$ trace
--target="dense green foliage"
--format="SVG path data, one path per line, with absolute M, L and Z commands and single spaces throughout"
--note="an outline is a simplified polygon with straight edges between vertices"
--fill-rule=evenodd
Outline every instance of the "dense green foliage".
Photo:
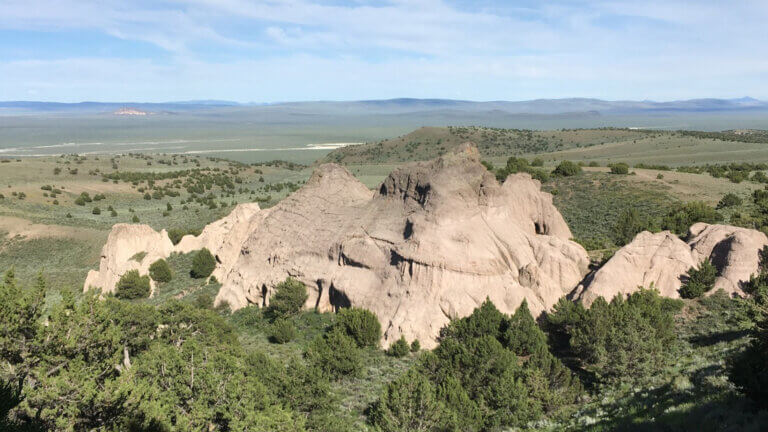
M 582 393 L 582 387 L 578 380 L 548 349 L 545 335 L 537 325 L 524 302 L 512 317 L 505 316 L 487 299 L 472 315 L 452 322 L 441 330 L 440 344 L 434 351 L 421 354 L 417 367 L 404 378 L 391 383 L 369 413 L 369 422 L 383 430 L 494 430 L 504 427 L 520 426 L 545 414 L 554 415 L 568 410 Z
M 270 331 L 270 340 L 275 343 L 282 344 L 289 342 L 296 338 L 296 328 L 292 321 L 285 319 L 278 319 L 272 323 Z
M 608 249 L 621 245 L 616 243 L 618 237 L 631 241 L 632 232 L 640 228 L 655 231 L 660 225 L 659 221 L 676 203 L 665 190 L 654 185 L 639 185 L 623 176 L 591 172 L 586 175 L 567 177 L 557 177 L 544 188 L 554 193 L 553 201 L 564 217 L 575 238 L 589 250 Z M 617 228 L 620 217 L 632 208 L 638 217 L 635 221 L 648 220 L 648 226 L 644 223 L 626 225 L 637 227 L 629 230 L 629 235 L 625 234 L 617 236 Z
M 738 206 L 742 205 L 742 199 L 738 196 L 732 193 L 727 193 L 729 194 L 724 195 L 718 203 L 715 209 L 720 209 Z
M 508 158 L 505 166 L 496 171 L 496 177 L 498 181 L 502 182 L 511 174 L 522 172 L 529 173 L 533 178 L 545 183 L 549 178 L 549 174 L 542 169 L 535 168 L 533 164 L 529 164 L 528 159 L 513 157 Z M 544 165 L 543 163 L 535 165 L 538 166 Z
M 667 215 L 662 218 L 661 225 L 662 229 L 669 230 L 680 235 L 685 235 L 688 231 L 689 227 L 695 223 L 700 222 L 710 223 L 710 224 L 719 222 L 723 219 L 722 215 L 702 201 L 693 201 L 675 206 Z
M 749 313 L 754 323 L 751 332 L 753 338 L 751 342 L 743 352 L 739 353 L 731 359 L 729 367 L 729 378 L 738 388 L 764 408 L 768 408 L 768 286 L 768 246 L 764 246 L 759 253 L 759 273 L 753 276 L 743 289 L 753 297 L 749 300 Z
M 159 259 L 151 264 L 149 268 L 149 274 L 152 279 L 156 282 L 164 283 L 172 281 L 172 273 L 170 267 L 165 259 Z
M 323 375 L 331 379 L 337 380 L 346 375 L 356 376 L 362 371 L 362 360 L 360 350 L 357 345 L 356 341 L 340 329 L 334 329 L 317 338 L 305 352 L 305 357 L 311 365 L 321 371 Z
M 704 260 L 697 268 L 693 267 L 687 271 L 687 280 L 685 280 L 680 290 L 679 290 L 681 297 L 690 299 L 700 297 L 705 293 L 711 290 L 714 286 L 715 281 L 717 277 L 717 268 L 708 260 Z
M 344 308 L 337 313 L 335 326 L 342 330 L 348 335 L 354 339 L 360 348 L 369 347 L 378 347 L 381 336 L 381 326 L 377 317 L 371 312 L 365 309 L 359 308 Z
M 562 301 L 555 305 L 553 312 L 547 315 L 548 325 L 567 342 L 567 346 L 586 368 L 595 373 L 598 378 L 608 381 L 614 381 L 622 379 L 635 379 L 640 380 L 653 376 L 669 359 L 670 351 L 674 349 L 676 339 L 674 321 L 674 315 L 682 306 L 682 302 L 661 297 L 657 291 L 644 289 L 629 295 L 626 299 L 618 294 L 610 303 L 600 297 L 595 300 L 589 309 L 584 309 L 581 304 Z
M 617 163 L 611 164 L 609 165 L 610 169 L 611 174 L 628 174 L 629 172 L 629 165 L 625 163 Z
M 210 276 L 216 265 L 216 261 L 214 257 L 206 247 L 197 252 L 193 259 L 192 266 L 190 273 L 193 278 L 201 279 Z
M 177 301 L 169 301 L 158 307 L 108 298 L 102 301 L 95 292 L 87 292 L 79 302 L 67 295 L 53 307 L 42 325 L 45 285 L 41 277 L 32 288 L 21 289 L 10 271 L 0 286 L 0 310 L 5 316 L 0 330 L 0 409 L 2 430 L 60 430 L 64 431 L 113 430 L 181 431 L 258 430 L 301 431 L 349 430 L 342 416 L 336 414 L 328 381 L 312 369 L 294 361 L 282 365 L 260 353 L 243 350 L 234 331 L 219 314 Z
M 552 172 L 552 175 L 556 176 L 567 177 L 573 176 L 578 174 L 582 171 L 581 167 L 577 164 L 571 161 L 565 160 L 560 163 Z
M 140 275 L 138 270 L 130 270 L 121 276 L 116 286 L 115 295 L 118 298 L 127 300 L 145 298 L 149 296 L 151 290 L 149 276 L 145 275 Z
M 168 230 L 168 235 L 170 239 L 174 245 L 178 244 L 184 236 L 188 235 L 192 235 L 197 236 L 202 232 L 199 230 L 193 230 L 187 229 L 173 228 Z
M 637 234 L 643 231 L 654 231 L 655 229 L 653 221 L 641 215 L 637 209 L 633 208 L 628 208 L 620 214 L 614 232 L 615 245 L 622 246 L 632 241 Z
M 402 335 L 398 340 L 391 344 L 387 351 L 388 355 L 399 358 L 406 356 L 410 352 L 410 348 L 408 343 Z
M 288 278 L 276 286 L 274 294 L 270 297 L 267 315 L 273 320 L 290 317 L 295 315 L 301 310 L 308 298 L 306 286 L 301 282 L 292 278 Z

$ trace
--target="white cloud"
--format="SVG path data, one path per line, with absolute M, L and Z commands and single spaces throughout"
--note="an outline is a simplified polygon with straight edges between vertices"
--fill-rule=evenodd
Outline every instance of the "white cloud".
M 579 96 L 668 99 L 682 97 L 751 95 L 768 99 L 767 3 L 751 0 L 725 5 L 715 0 L 655 0 L 639 3 L 631 0 L 545 2 L 530 8 L 490 7 L 456 7 L 442 0 L 394 0 L 387 3 L 358 1 L 343 5 L 307 0 L 178 0 L 125 2 L 116 0 L 3 0 L 0 4 L 0 29 L 47 31 L 90 29 L 126 40 L 148 42 L 168 51 L 165 57 L 138 60 L 94 58 L 87 53 L 65 60 L 18 61 L 0 58 L 0 99 L 22 98 L 34 90 L 47 99 L 154 99 L 229 98 L 239 100 L 344 99 L 409 96 L 491 99 Z

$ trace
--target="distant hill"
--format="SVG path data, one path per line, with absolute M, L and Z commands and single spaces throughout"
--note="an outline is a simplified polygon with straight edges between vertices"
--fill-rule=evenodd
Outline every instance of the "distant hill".
M 520 115 L 630 114 L 660 112 L 768 111 L 768 103 L 747 97 L 734 99 L 697 99 L 665 102 L 647 101 L 610 101 L 588 98 L 544 99 L 524 101 L 474 101 L 443 99 L 423 99 L 403 98 L 383 100 L 289 102 L 265 104 L 241 104 L 236 102 L 215 100 L 177 101 L 158 103 L 112 102 L 90 102 L 70 103 L 27 101 L 14 101 L 0 102 L 0 110 L 31 113 L 38 112 L 73 112 L 88 113 L 111 112 L 128 105 L 142 110 L 155 111 L 189 111 L 239 108 L 254 113 L 298 113 L 310 115 L 354 116 L 367 115 L 399 115 L 417 113 L 449 116 L 475 114 Z
M 473 126 L 467 127 L 450 127 L 423 127 L 400 137 L 336 149 L 319 161 L 347 164 L 396 163 L 431 159 L 444 154 L 459 145 L 468 141 L 475 144 L 483 157 L 488 158 L 540 155 L 547 159 L 595 160 L 604 163 L 612 161 L 629 161 L 633 162 L 687 164 L 720 158 L 725 162 L 735 156 L 754 153 L 754 158 L 765 159 L 764 148 L 768 141 L 768 132 L 761 130 L 732 130 L 717 132 L 649 130 L 620 128 L 533 130 L 489 128 Z
M 324 158 L 323 162 L 350 163 L 391 163 L 418 160 L 428 160 L 446 153 L 452 148 L 469 141 L 475 144 L 483 157 L 501 157 L 514 155 L 543 153 L 642 138 L 647 134 L 643 131 L 624 129 L 591 129 L 540 131 L 475 127 L 424 127 L 403 136 L 368 144 L 350 146 L 334 150 Z

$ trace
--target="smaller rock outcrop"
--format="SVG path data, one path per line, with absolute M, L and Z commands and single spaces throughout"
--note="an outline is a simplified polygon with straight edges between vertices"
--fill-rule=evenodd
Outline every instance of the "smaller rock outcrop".
M 640 288 L 652 286 L 665 296 L 679 299 L 678 292 L 689 269 L 709 259 L 718 270 L 718 275 L 712 292 L 721 288 L 732 295 L 744 295 L 742 284 L 758 271 L 759 262 L 758 251 L 768 244 L 768 236 L 756 230 L 724 225 L 712 225 L 704 223 L 697 223 L 690 227 L 687 243 L 668 231 L 657 233 L 643 232 L 637 235 L 633 241 L 622 248 L 604 265 L 586 280 L 584 284 L 573 295 L 589 306 L 598 296 L 609 300 L 618 294 L 628 294 Z
M 217 260 L 217 267 L 213 274 L 217 278 L 229 271 L 240 252 L 243 243 L 252 229 L 250 225 L 260 217 L 260 209 L 257 203 L 244 203 L 239 205 L 227 216 L 206 226 L 199 236 L 187 235 L 174 247 L 165 230 L 158 232 L 147 225 L 121 224 L 114 225 L 105 245 L 102 249 L 99 270 L 92 270 L 88 273 L 83 289 L 99 288 L 104 294 L 114 292 L 116 284 L 121 276 L 128 271 L 136 269 L 143 275 L 148 273 L 149 266 L 156 260 L 170 256 L 172 252 L 187 253 L 204 248 L 208 248 Z M 151 285 L 154 293 L 155 284 L 152 280 Z
M 217 267 L 213 274 L 218 280 L 230 270 L 240 252 L 243 243 L 250 233 L 252 220 L 260 213 L 260 206 L 256 203 L 246 203 L 237 205 L 229 215 L 206 226 L 199 236 L 185 235 L 175 247 L 175 252 L 186 253 L 206 248 L 213 254 L 217 262 Z
M 129 270 L 138 270 L 142 274 L 147 274 L 149 267 L 155 260 L 168 257 L 175 248 L 165 230 L 158 232 L 147 225 L 141 224 L 115 224 L 111 230 L 106 243 L 101 252 L 99 270 L 89 270 L 83 289 L 98 288 L 104 293 L 111 293 L 115 291 L 115 287 L 121 276 Z M 150 282 L 153 292 L 155 287 L 154 281 Z
M 752 275 L 758 273 L 759 263 L 759 256 L 758 251 L 768 244 L 768 237 L 762 232 L 750 229 L 724 225 L 711 225 L 703 223 L 698 223 L 691 226 L 689 233 L 689 240 L 688 244 L 691 248 L 694 259 L 699 263 L 708 257 L 718 270 L 718 276 L 713 289 L 722 289 L 729 293 L 743 295 L 742 283 L 749 280 Z

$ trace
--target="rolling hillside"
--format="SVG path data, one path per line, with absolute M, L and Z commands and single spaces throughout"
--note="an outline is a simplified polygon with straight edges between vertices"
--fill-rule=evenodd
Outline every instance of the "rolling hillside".
M 715 132 L 669 131 L 605 128 L 597 129 L 568 129 L 544 131 L 474 127 L 450 127 L 423 127 L 406 135 L 386 140 L 336 149 L 320 161 L 348 164 L 397 163 L 415 160 L 427 160 L 443 154 L 457 145 L 469 141 L 475 143 L 483 156 L 492 160 L 515 156 L 538 156 L 547 161 L 567 159 L 581 161 L 644 163 L 678 165 L 698 164 L 711 162 L 768 161 L 768 135 L 764 131 L 746 130 Z

